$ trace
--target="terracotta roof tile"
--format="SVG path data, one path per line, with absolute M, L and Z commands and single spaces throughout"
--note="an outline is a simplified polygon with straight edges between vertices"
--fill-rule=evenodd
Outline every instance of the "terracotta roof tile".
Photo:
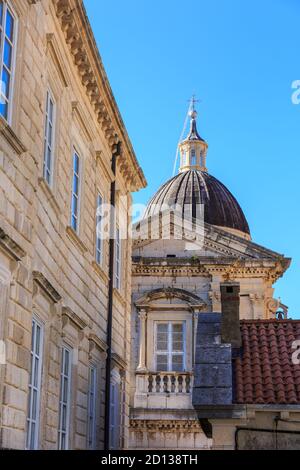
M 235 403 L 260 404 L 300 404 L 300 365 L 292 364 L 292 355 L 295 351 L 292 347 L 293 342 L 300 339 L 300 320 L 244 320 L 240 322 L 241 324 L 241 330 L 243 342 L 241 353 L 234 361 L 235 373 Z

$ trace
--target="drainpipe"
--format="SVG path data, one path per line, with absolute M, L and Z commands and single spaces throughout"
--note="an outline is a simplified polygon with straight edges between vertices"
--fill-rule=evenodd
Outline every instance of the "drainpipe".
M 107 345 L 106 371 L 105 392 L 105 412 L 104 435 L 104 450 L 110 450 L 110 445 L 109 439 L 110 431 L 110 397 L 111 373 L 112 351 L 112 331 L 113 309 L 113 299 L 114 277 L 114 252 L 115 242 L 114 238 L 115 230 L 115 210 L 116 188 L 116 183 L 115 179 L 111 182 L 110 199 L 111 210 L 110 221 L 109 257 L 109 278 L 108 299 L 107 322 L 107 337 L 106 341 Z M 116 173 L 116 165 L 117 157 L 119 157 L 121 152 L 121 142 L 118 142 L 112 154 L 111 169 L 115 177 Z

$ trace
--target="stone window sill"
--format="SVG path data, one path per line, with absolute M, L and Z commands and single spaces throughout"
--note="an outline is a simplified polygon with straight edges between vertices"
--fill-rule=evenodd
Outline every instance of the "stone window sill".
M 96 273 L 101 277 L 104 282 L 108 283 L 109 281 L 109 277 L 107 273 L 104 270 L 95 260 L 94 262 L 93 260 L 92 265 Z
M 66 232 L 68 237 L 72 242 L 83 254 L 87 252 L 88 250 L 86 246 L 82 241 L 77 234 L 70 225 L 66 228 Z
M 61 212 L 61 209 L 51 188 L 43 177 L 40 177 L 38 180 L 40 186 L 43 192 L 46 196 L 48 201 L 55 212 L 57 217 L 58 217 Z
M 0 114 L 0 134 L 5 138 L 8 143 L 18 155 L 22 155 L 23 153 L 27 152 L 27 150 L 21 141 L 10 126 L 2 116 Z
M 114 293 L 114 295 L 119 302 L 120 302 L 123 307 L 125 307 L 126 303 L 126 299 L 122 291 L 121 293 L 120 290 L 114 287 L 113 291 Z

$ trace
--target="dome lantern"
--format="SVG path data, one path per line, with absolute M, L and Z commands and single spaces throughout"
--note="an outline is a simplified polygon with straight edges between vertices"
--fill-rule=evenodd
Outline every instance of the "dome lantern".
M 193 170 L 207 171 L 206 164 L 206 158 L 208 146 L 204 139 L 202 139 L 197 130 L 197 112 L 195 108 L 195 97 L 193 96 L 191 100 L 189 115 L 190 119 L 190 129 L 189 133 L 185 139 L 179 144 L 180 160 L 180 165 L 179 172 L 183 172 Z

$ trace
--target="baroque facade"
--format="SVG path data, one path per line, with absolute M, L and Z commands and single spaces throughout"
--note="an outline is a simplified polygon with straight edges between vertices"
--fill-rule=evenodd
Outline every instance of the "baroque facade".
M 104 435 L 105 397 L 110 393 L 110 447 L 126 447 L 128 439 L 129 405 L 130 315 L 131 241 L 120 237 L 120 223 L 129 221 L 130 193 L 145 186 L 145 180 L 136 158 L 114 98 L 81 0 L 0 0 L 0 70 L 1 76 L 0 137 L 0 448 L 33 449 L 68 449 L 103 448 Z M 113 244 L 99 234 L 99 208 L 112 200 L 113 195 L 118 219 L 100 230 L 108 230 L 115 225 L 116 240 Z M 108 318 L 111 313 L 112 338 L 108 344 Z M 108 355 L 111 386 L 108 391 L 106 385 Z
M 132 288 L 132 325 L 130 447 L 137 449 L 175 449 L 300 448 L 300 362 L 294 354 L 300 339 L 300 321 L 287 320 L 287 309 L 274 296 L 274 284 L 290 265 L 290 259 L 254 243 L 251 238 L 249 226 L 241 208 L 235 198 L 223 184 L 208 173 L 206 162 L 208 145 L 198 133 L 196 122 L 197 115 L 193 105 L 190 111 L 190 130 L 188 136 L 179 144 L 180 162 L 179 174 L 165 183 L 150 200 L 143 218 L 135 227 L 135 238 L 133 247 Z
M 179 147 L 181 159 L 179 174 L 162 186 L 150 201 L 142 221 L 134 227 L 134 242 L 127 235 L 130 219 L 131 192 L 144 187 L 146 182 L 138 163 L 115 101 L 81 0 L 0 0 L 0 415 L 0 448 L 27 449 L 159 449 L 299 448 L 300 368 L 295 344 L 300 337 L 300 321 L 287 319 L 287 308 L 274 298 L 274 283 L 289 267 L 290 259 L 254 243 L 245 216 L 237 201 L 224 185 L 208 173 L 206 162 L 208 146 L 197 131 L 195 109 L 191 110 L 191 130 Z M 106 203 L 112 204 L 116 211 L 104 217 Z

